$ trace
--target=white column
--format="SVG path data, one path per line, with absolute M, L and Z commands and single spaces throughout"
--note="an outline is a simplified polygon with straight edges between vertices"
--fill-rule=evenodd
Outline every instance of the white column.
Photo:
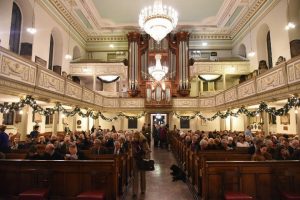
M 263 111 L 261 118 L 262 116 L 263 127 L 262 127 L 265 134 L 265 136 L 269 135 L 269 120 L 268 113 L 264 111 L 264 113 Z
M 25 141 L 26 139 L 28 123 L 28 112 L 29 114 L 28 110 L 29 108 L 30 107 L 26 106 L 22 109 L 23 112 L 21 121 L 19 127 L 18 131 L 21 135 L 20 134 L 20 139 L 21 141 Z
M 58 128 L 59 118 L 58 119 L 59 116 L 57 112 L 56 111 L 53 115 L 53 120 L 52 129 L 52 133 L 53 135 L 57 135 Z
M 93 91 L 96 91 L 96 82 L 97 78 L 96 80 L 96 75 L 93 75 Z

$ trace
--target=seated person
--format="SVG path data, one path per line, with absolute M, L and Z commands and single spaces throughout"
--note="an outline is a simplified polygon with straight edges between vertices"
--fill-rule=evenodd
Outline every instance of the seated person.
M 96 140 L 95 138 L 94 143 L 91 149 L 90 148 L 91 154 L 95 154 L 98 155 L 105 154 L 107 153 L 107 149 L 103 146 L 101 140 L 97 139 Z
M 117 155 L 125 153 L 125 150 L 121 147 L 121 143 L 119 141 L 115 141 L 114 144 L 114 153 L 113 154 Z
M 83 154 L 80 150 L 79 152 L 75 143 L 71 143 L 68 148 L 69 152 L 69 153 L 65 155 L 65 160 L 83 160 L 85 159 Z
M 45 160 L 63 160 L 64 158 L 63 156 L 56 151 L 55 150 L 55 146 L 52 144 L 47 144 L 45 148 L 45 150 L 44 154 L 41 158 Z
M 259 161 L 272 160 L 272 156 L 271 154 L 267 152 L 267 146 L 264 144 L 262 144 L 256 151 L 252 156 L 251 160 L 254 161 Z
M 29 149 L 29 150 L 25 158 L 26 159 L 34 160 L 38 160 L 42 157 L 38 154 L 37 147 L 34 145 L 32 145 Z

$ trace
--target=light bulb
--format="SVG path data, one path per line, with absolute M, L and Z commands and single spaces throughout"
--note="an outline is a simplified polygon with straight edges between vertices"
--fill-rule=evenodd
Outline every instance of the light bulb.
M 37 31 L 35 28 L 31 27 L 30 27 L 26 29 L 28 33 L 29 32 L 31 34 L 35 34 Z
M 298 111 L 295 107 L 295 114 L 298 114 Z
M 254 57 L 256 53 L 253 51 L 252 51 L 248 53 L 248 57 Z
M 66 60 L 71 60 L 72 58 L 73 57 L 69 54 L 66 54 L 65 57 Z
M 285 30 L 288 30 L 293 29 L 297 26 L 292 22 L 290 22 L 285 26 Z
M 22 109 L 21 111 L 20 109 L 19 114 L 22 115 L 23 113 Z

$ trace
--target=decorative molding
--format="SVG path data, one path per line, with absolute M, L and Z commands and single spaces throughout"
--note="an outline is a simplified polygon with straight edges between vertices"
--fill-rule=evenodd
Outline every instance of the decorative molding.
M 190 66 L 190 74 L 198 75 L 201 74 L 208 74 L 206 73 L 213 74 L 239 74 L 237 75 L 244 74 L 249 74 L 250 72 L 250 64 L 248 61 L 244 61 L 242 62 L 195 62 L 194 65 Z
M 86 102 L 93 103 L 94 103 L 94 92 L 89 90 L 85 88 L 83 90 L 82 100 Z
M 103 101 L 103 107 L 118 108 L 119 106 L 119 99 L 117 98 L 105 98 L 104 96 Z
M 66 81 L 66 86 L 65 95 L 78 99 L 82 99 L 82 87 L 74 83 L 72 83 L 68 81 Z
M 139 98 L 141 99 L 133 98 L 129 99 L 121 98 L 120 101 L 120 107 L 123 108 L 144 108 L 145 104 L 144 106 L 144 99 Z
M 250 96 L 255 95 L 256 92 L 255 87 L 255 81 L 254 79 L 246 83 L 244 83 L 241 85 L 237 86 L 238 95 L 238 99 L 240 99 L 245 98 Z
M 211 33 L 213 34 L 206 34 L 208 33 L 204 34 L 194 33 L 190 35 L 190 40 L 204 40 L 202 39 L 209 40 L 230 40 L 232 39 L 230 35 L 231 34 L 217 34 Z
M 225 91 L 224 94 L 224 99 L 226 103 L 231 102 L 237 100 L 237 92 L 236 87 L 234 87 L 230 89 Z
M 60 94 L 64 94 L 65 90 L 64 85 L 65 87 L 65 79 L 56 75 L 50 74 L 48 69 L 47 71 L 45 70 L 39 69 L 38 72 L 38 77 L 37 86 L 41 88 L 55 92 Z
M 87 32 L 80 23 L 78 23 L 76 19 L 73 17 L 69 11 L 62 2 L 61 0 L 50 0 L 51 3 L 68 22 L 71 26 L 72 24 L 73 29 L 78 32 L 81 37 L 82 37 L 86 40 L 88 34 Z M 63 1 L 66 2 L 68 1 Z
M 236 26 L 232 28 L 230 35 L 231 35 L 231 38 L 234 38 L 247 23 L 249 23 L 249 21 L 267 1 L 268 0 L 256 0 L 254 4 L 249 10 L 245 16 L 241 17 L 239 21 L 236 25 Z
M 211 97 L 211 98 L 200 99 L 200 107 L 214 107 L 215 105 L 215 97 Z
M 224 94 L 223 92 L 217 95 L 216 96 L 216 103 L 215 101 L 216 106 L 217 106 L 221 105 L 225 103 Z
M 284 71 L 285 67 L 280 67 L 278 68 L 276 67 L 270 72 L 256 78 L 257 93 L 259 93 L 274 89 L 286 85 L 286 78 L 285 73 Z
M 87 42 L 127 42 L 128 40 L 126 34 L 122 35 L 114 36 L 90 36 L 87 38 Z
M 95 93 L 95 97 L 94 104 L 98 106 L 103 106 L 103 96 L 96 94 Z
M 6 78 L 11 78 L 11 79 L 32 85 L 35 85 L 36 81 L 36 67 L 32 65 L 33 66 L 31 66 L 19 61 L 5 55 L 2 55 L 1 58 L 1 71 L 0 76 L 2 76 Z
M 199 105 L 198 99 L 181 99 L 177 98 L 179 99 L 173 99 L 173 107 L 178 107 L 176 108 L 182 107 L 180 108 L 195 107 L 199 107 L 198 103 Z
M 70 66 L 70 74 L 73 75 L 79 75 L 83 76 L 88 75 L 93 75 L 97 76 L 102 75 L 117 75 L 121 77 L 121 79 L 127 79 L 128 72 L 127 74 L 128 69 L 129 68 L 122 63 L 75 63 L 71 63 Z
M 298 61 L 299 62 L 292 63 L 287 65 L 287 74 L 288 82 L 289 84 L 294 83 L 300 81 L 300 62 Z

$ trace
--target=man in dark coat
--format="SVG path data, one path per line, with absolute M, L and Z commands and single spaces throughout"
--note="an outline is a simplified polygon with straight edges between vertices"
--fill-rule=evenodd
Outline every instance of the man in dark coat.
M 42 155 L 42 159 L 47 160 L 64 160 L 64 157 L 56 151 L 55 152 L 55 148 L 53 144 L 47 144 L 45 148 L 45 152 L 43 156 Z

